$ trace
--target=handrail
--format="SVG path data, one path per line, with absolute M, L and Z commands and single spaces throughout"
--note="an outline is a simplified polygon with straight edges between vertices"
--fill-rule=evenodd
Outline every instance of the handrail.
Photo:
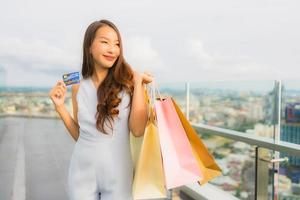
M 203 124 L 200 123 L 196 124 L 193 123 L 192 125 L 198 133 L 205 133 L 213 135 L 215 135 L 234 140 L 243 142 L 248 144 L 253 145 L 280 152 L 284 152 L 290 155 L 292 155 L 300 157 L 300 145 L 288 142 L 282 141 L 276 142 L 271 138 L 264 137 L 242 132 L 216 127 Z
M 200 186 L 198 183 L 191 183 L 193 184 L 189 184 L 180 187 L 180 191 L 184 193 L 193 199 L 202 200 L 213 200 L 217 199 L 228 200 L 239 200 L 238 198 L 231 194 L 209 183 L 207 183 L 203 185 Z

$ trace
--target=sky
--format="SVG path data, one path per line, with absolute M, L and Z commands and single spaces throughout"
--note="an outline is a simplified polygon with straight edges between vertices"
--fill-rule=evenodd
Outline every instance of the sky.
M 0 13 L 0 79 L 8 86 L 53 86 L 61 78 L 61 74 L 81 70 L 83 35 L 88 25 L 94 21 L 102 19 L 107 19 L 115 23 L 121 33 L 124 49 L 125 58 L 132 68 L 140 72 L 146 71 L 152 73 L 158 82 L 183 82 L 187 81 L 200 82 L 236 81 L 238 83 L 245 80 L 258 81 L 264 80 L 271 81 L 278 79 L 287 80 L 297 80 L 300 76 L 300 15 L 299 11 L 300 1 L 296 0 L 197 0 L 189 1 L 163 0 L 132 0 L 88 1 L 54 0 L 49 1 L 33 0 L 8 0 L 1 2 Z

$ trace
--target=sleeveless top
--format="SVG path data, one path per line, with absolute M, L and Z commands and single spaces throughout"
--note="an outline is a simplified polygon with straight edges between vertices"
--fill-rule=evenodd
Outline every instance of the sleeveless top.
M 80 83 L 76 98 L 77 99 L 78 109 L 79 137 L 75 145 L 70 164 L 69 171 L 69 177 L 70 193 L 74 196 L 78 197 L 86 193 L 86 191 L 96 190 L 104 196 L 109 195 L 109 199 L 117 199 L 120 197 L 132 200 L 133 165 L 130 148 L 130 145 L 128 121 L 130 110 L 130 95 L 124 90 L 118 94 L 121 99 L 121 101 L 118 106 L 119 113 L 117 117 L 114 117 L 113 128 L 113 132 L 109 127 L 105 127 L 109 134 L 109 135 L 100 132 L 96 127 L 96 114 L 98 101 L 97 100 L 97 90 L 90 77 L 89 78 L 80 80 Z
M 118 106 L 119 113 L 117 117 L 114 117 L 114 121 L 112 122 L 112 126 L 113 130 L 108 126 L 110 122 L 104 123 L 104 127 L 108 134 L 105 134 L 96 128 L 96 116 L 98 100 L 97 99 L 97 89 L 92 80 L 90 76 L 88 78 L 80 80 L 80 85 L 77 94 L 76 98 L 78 106 L 78 123 L 80 127 L 79 130 L 79 139 L 83 140 L 92 141 L 115 140 L 129 140 L 129 131 L 128 122 L 130 111 L 130 95 L 124 90 L 117 95 L 122 99 Z

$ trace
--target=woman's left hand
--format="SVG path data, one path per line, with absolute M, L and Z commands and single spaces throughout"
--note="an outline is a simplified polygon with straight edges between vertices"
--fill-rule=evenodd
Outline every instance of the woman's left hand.
M 147 84 L 152 82 L 154 78 L 154 76 L 150 73 L 148 72 L 140 73 L 136 71 L 134 71 L 134 83 L 136 84 L 140 82 L 143 83 Z

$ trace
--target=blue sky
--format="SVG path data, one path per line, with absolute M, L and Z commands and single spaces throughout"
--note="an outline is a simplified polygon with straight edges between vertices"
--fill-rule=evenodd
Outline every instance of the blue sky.
M 5 76 L 6 85 L 17 86 L 53 86 L 63 73 L 74 71 L 80 71 L 81 61 L 81 50 L 83 35 L 86 28 L 91 22 L 101 19 L 108 19 L 114 22 L 120 29 L 124 45 L 124 55 L 133 68 L 141 72 L 146 71 L 151 71 L 159 82 L 198 81 L 223 81 L 293 79 L 299 79 L 300 71 L 300 38 L 300 15 L 298 11 L 300 2 L 296 0 L 213 0 L 173 1 L 169 0 L 161 1 L 132 0 L 124 1 L 62 1 L 54 0 L 50 1 L 30 0 L 23 1 L 13 0 L 2 2 L 0 9 L 0 67 L 5 70 L 0 72 L 0 78 Z

